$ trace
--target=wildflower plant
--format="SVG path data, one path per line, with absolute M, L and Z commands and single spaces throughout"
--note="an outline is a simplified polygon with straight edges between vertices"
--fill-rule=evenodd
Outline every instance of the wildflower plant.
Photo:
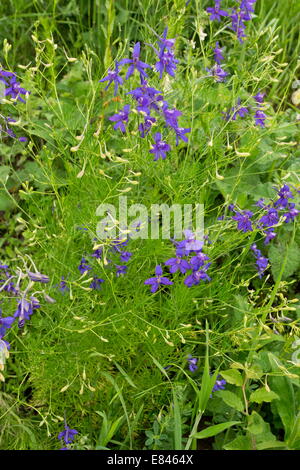
M 203 2 L 149 2 L 133 0 L 129 9 L 109 0 L 87 9 L 81 3 L 71 14 L 62 2 L 50 2 L 51 16 L 37 3 L 34 10 L 15 1 L 0 7 L 2 14 L 1 51 L 1 155 L 4 163 L 0 170 L 0 417 L 0 449 L 163 449 L 190 450 L 201 447 L 228 450 L 299 449 L 299 271 L 300 267 L 298 109 L 291 99 L 297 70 L 299 13 L 294 2 L 227 0 L 209 0 Z M 164 215 L 159 205 L 204 205 L 204 230 L 200 237 L 191 220 L 182 227 L 182 237 L 134 237 L 142 232 L 141 207 L 164 228 Z M 127 220 L 114 212 L 122 195 L 127 195 L 131 210 Z M 100 237 L 97 228 L 103 215 L 107 237 Z M 109 207 L 104 215 L 96 212 L 100 204 Z M 24 135 L 30 143 L 17 141 Z

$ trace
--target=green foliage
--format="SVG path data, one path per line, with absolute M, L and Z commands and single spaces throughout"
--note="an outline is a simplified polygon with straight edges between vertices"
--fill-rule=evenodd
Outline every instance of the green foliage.
M 278 188 L 285 183 L 299 190 L 298 107 L 291 101 L 299 51 L 297 2 L 257 1 L 255 18 L 247 24 L 247 42 L 240 44 L 229 29 L 209 20 L 205 10 L 212 2 L 168 0 L 158 1 L 71 0 L 53 1 L 11 0 L 0 5 L 1 67 L 16 72 L 21 85 L 32 91 L 25 104 L 0 103 L 2 110 L 18 118 L 16 128 L 30 139 L 26 145 L 1 135 L 0 200 L 0 261 L 21 268 L 30 254 L 39 271 L 50 276 L 49 290 L 56 303 L 43 301 L 22 330 L 14 326 L 5 336 L 12 346 L 0 372 L 0 434 L 0 449 L 59 449 L 58 434 L 66 423 L 79 431 L 71 447 L 75 449 L 224 449 L 229 450 L 300 449 L 300 420 L 299 365 L 294 359 L 299 337 L 299 292 L 300 240 L 299 221 L 286 224 L 283 217 L 276 228 L 277 238 L 268 245 L 263 245 L 263 232 L 256 228 L 250 234 L 237 230 L 227 206 L 233 202 L 241 209 L 261 213 L 254 205 L 259 198 L 274 199 Z M 102 203 L 119 204 L 119 195 L 128 195 L 128 204 L 186 204 L 203 203 L 205 208 L 205 233 L 212 242 L 204 246 L 211 262 L 211 281 L 188 289 L 177 272 L 171 289 L 151 294 L 143 281 L 151 276 L 155 267 L 174 255 L 173 245 L 167 240 L 131 240 L 127 276 L 117 278 L 105 261 L 91 257 L 98 220 L 96 209 Z M 149 83 L 162 92 L 171 105 L 181 110 L 180 126 L 191 128 L 188 144 L 176 145 L 169 128 L 163 130 L 173 149 L 166 160 L 153 162 L 149 151 L 153 137 L 139 138 L 136 129 L 142 116 L 132 113 L 128 133 L 115 132 L 108 118 L 131 100 L 127 92 L 140 84 L 138 74 L 133 75 L 116 97 L 99 82 L 115 60 L 127 57 L 134 42 L 153 44 L 168 24 L 168 37 L 176 37 L 176 56 L 180 59 L 175 78 L 161 80 L 151 70 Z M 208 77 L 205 69 L 213 66 L 213 49 L 218 39 L 223 47 L 228 80 L 221 84 Z M 253 122 L 254 96 L 259 90 L 266 92 L 267 127 L 261 130 Z M 105 280 L 100 290 L 90 290 L 91 274 L 80 275 L 78 265 L 85 255 L 99 277 Z M 258 277 L 250 244 L 256 242 L 271 264 L 262 279 Z M 238 98 L 251 110 L 245 118 L 226 121 L 222 115 L 236 105 Z M 5 316 L 14 314 L 17 299 L 1 290 L 1 308 Z M 143 45 L 142 60 L 155 64 L 153 48 Z M 198 360 L 196 372 L 188 370 L 189 353 Z M 226 390 L 213 391 L 216 380 L 226 379 Z M 63 275 L 69 290 L 63 294 L 56 288 Z M 226 7 L 233 3 L 223 0 Z

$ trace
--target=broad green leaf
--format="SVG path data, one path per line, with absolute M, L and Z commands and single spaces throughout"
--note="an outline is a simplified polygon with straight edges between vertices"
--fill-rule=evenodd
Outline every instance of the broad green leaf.
M 266 427 L 266 424 L 263 419 L 257 412 L 253 411 L 251 415 L 249 416 L 248 417 L 248 424 L 247 429 L 251 434 L 258 435 L 264 432 Z
M 248 435 L 240 435 L 232 441 L 225 445 L 224 448 L 226 450 L 253 450 L 252 441 L 250 436 Z
M 243 412 L 244 410 L 244 405 L 241 399 L 234 393 L 226 390 L 219 393 L 221 394 L 219 395 L 227 405 L 235 409 L 240 412 Z
M 258 364 L 254 364 L 250 367 L 252 368 L 245 368 L 245 371 L 247 378 L 255 379 L 259 379 L 263 375 L 263 371 Z
M 268 391 L 264 388 L 259 388 L 259 389 L 251 393 L 249 400 L 251 402 L 261 403 L 266 402 L 271 402 L 271 401 L 279 398 L 279 396 L 274 392 L 270 390 L 271 391 Z
M 282 266 L 283 260 L 285 256 L 286 251 L 288 250 L 286 262 L 282 277 L 282 281 L 286 279 L 297 271 L 300 266 L 300 249 L 297 243 L 293 242 L 289 247 L 282 243 L 271 245 L 269 249 L 269 256 L 271 267 L 271 269 L 274 280 L 277 280 Z
M 229 370 L 221 371 L 220 374 L 228 383 L 233 384 L 238 386 L 242 386 L 243 382 L 243 378 L 240 372 L 236 369 L 227 369 Z
M 10 167 L 5 165 L 2 165 L 0 168 L 0 183 L 5 184 L 8 178 L 10 171 Z
M 256 447 L 257 450 L 264 450 L 276 448 L 286 448 L 286 444 L 283 442 L 275 440 L 270 440 L 272 441 L 265 441 L 257 444 Z
M 214 436 L 235 425 L 240 423 L 240 421 L 230 421 L 232 422 L 228 422 L 215 425 L 209 427 L 191 436 L 198 439 L 202 439 Z
M 289 438 L 294 426 L 296 412 L 296 408 L 294 392 L 291 380 L 288 376 L 274 376 L 270 378 L 270 385 L 272 388 L 278 395 L 281 398 L 275 402 L 275 406 L 284 426 L 285 432 L 285 439 Z M 285 369 L 282 365 L 277 357 L 274 354 L 270 353 L 268 355 L 273 372 L 280 372 L 284 375 Z

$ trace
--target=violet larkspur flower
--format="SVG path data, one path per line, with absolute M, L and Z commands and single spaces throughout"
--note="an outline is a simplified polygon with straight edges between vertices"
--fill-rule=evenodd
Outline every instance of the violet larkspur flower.
M 278 223 L 279 217 L 277 210 L 273 208 L 270 208 L 267 213 L 267 214 L 261 217 L 258 222 L 258 225 L 263 227 L 266 228 L 272 227 Z
M 196 235 L 190 230 L 184 230 L 185 240 L 181 242 L 179 242 L 178 247 L 180 248 L 183 246 L 187 253 L 190 253 L 190 251 L 197 251 L 201 250 L 204 244 L 204 242 L 196 239 Z
M 164 101 L 162 109 L 162 111 L 164 115 L 165 121 L 167 126 L 174 128 L 172 129 L 178 128 L 178 117 L 182 115 L 182 112 L 176 109 L 177 108 L 171 109 L 169 107 L 168 101 Z
M 125 123 L 129 122 L 128 121 L 129 114 L 130 110 L 130 105 L 125 105 L 123 108 L 123 110 L 120 110 L 119 113 L 117 113 L 114 115 L 108 118 L 111 121 L 117 123 L 114 125 L 114 129 L 117 130 L 118 128 L 122 131 L 121 132 L 125 133 L 126 130 L 124 122 Z
M 189 370 L 192 372 L 195 372 L 198 368 L 197 364 L 198 360 L 197 358 L 193 358 L 190 354 L 187 359 L 188 363 Z
M 244 24 L 243 19 L 247 19 L 245 18 L 244 17 L 244 13 L 241 11 L 237 12 L 234 8 L 231 14 L 230 15 L 231 21 L 232 21 L 230 29 L 231 29 L 236 33 L 239 40 L 242 44 L 244 38 L 246 37 L 245 32 L 246 25 Z
M 140 42 L 137 42 L 134 46 L 132 55 L 132 59 L 126 59 L 128 58 L 122 59 L 119 63 L 119 65 L 128 64 L 130 64 L 125 78 L 126 80 L 133 74 L 135 69 L 140 73 L 141 78 L 143 77 L 147 77 L 147 73 L 143 70 L 146 68 L 151 68 L 151 66 L 139 60 L 140 54 Z
M 90 265 L 88 265 L 86 259 L 83 257 L 82 257 L 80 265 L 78 267 L 79 270 L 82 275 L 83 273 L 92 269 Z
M 242 118 L 244 118 L 249 112 L 248 108 L 244 106 L 241 106 L 241 100 L 242 99 L 238 98 L 236 106 L 232 107 L 230 111 L 224 112 L 222 113 L 226 116 L 223 117 L 228 121 L 231 120 L 235 121 L 238 115 L 239 116 Z
M 175 44 L 175 38 L 170 39 L 172 38 L 167 39 L 168 27 L 166 27 L 163 32 L 163 36 L 161 38 L 160 36 L 158 40 L 160 51 L 160 53 L 163 53 L 166 48 L 169 51 L 171 51 Z
M 226 383 L 227 383 L 225 379 L 221 379 L 221 378 L 222 377 L 218 376 L 215 383 L 214 388 L 213 386 L 212 392 L 213 392 L 225 389 L 225 387 Z
M 295 209 L 295 204 L 293 203 L 291 203 L 287 206 L 288 212 L 284 213 L 283 216 L 286 217 L 285 223 L 287 223 L 294 220 L 295 217 L 299 215 L 299 210 Z
M 163 272 L 161 266 L 157 265 L 155 269 L 155 273 L 156 277 L 153 277 L 146 280 L 144 282 L 145 285 L 151 285 L 151 293 L 155 293 L 161 285 L 173 285 L 173 282 L 171 281 L 167 278 L 162 276 Z
M 99 290 L 101 288 L 101 284 L 106 281 L 102 280 L 104 279 L 98 278 L 95 276 L 94 275 L 93 281 L 90 283 L 89 288 L 96 290 Z
M 222 48 L 219 47 L 219 43 L 217 40 L 216 45 L 213 51 L 214 53 L 214 59 L 216 63 L 220 65 L 222 60 L 224 60 L 224 58 L 222 54 Z
M 189 264 L 186 260 L 179 257 L 175 257 L 177 258 L 171 258 L 164 263 L 166 264 L 164 265 L 169 266 L 169 272 L 172 274 L 178 271 L 179 269 L 182 274 L 185 274 L 187 270 L 191 269 L 190 265 Z
M 152 127 L 152 126 L 156 121 L 157 120 L 153 117 L 149 116 L 145 116 L 144 122 L 139 124 L 138 129 L 140 133 L 142 138 L 144 138 L 149 132 Z
M 162 76 L 164 71 L 174 78 L 175 75 L 176 65 L 179 61 L 175 58 L 174 53 L 168 50 L 167 50 L 162 53 L 160 53 L 159 60 L 155 65 L 156 70 L 158 71 L 160 75 L 160 79 L 162 79 Z
M 190 132 L 191 130 L 191 128 L 177 128 L 179 127 L 175 128 L 174 129 L 176 136 L 176 147 L 179 143 L 179 139 L 183 140 L 184 142 L 188 142 L 188 138 L 185 135 L 185 134 Z
M 265 127 L 265 122 L 266 118 L 267 118 L 265 114 L 262 110 L 258 109 L 255 114 L 254 117 L 255 121 L 255 125 L 259 126 L 263 128 Z
M 205 261 L 209 260 L 209 257 L 202 252 L 201 251 L 197 253 L 197 255 L 191 258 L 190 263 L 194 271 L 198 270 L 201 267 L 205 264 Z
M 25 103 L 25 100 L 19 95 L 26 95 L 27 93 L 29 94 L 31 93 L 27 90 L 21 87 L 19 82 L 17 82 L 17 79 L 14 73 L 13 75 L 10 79 L 8 86 L 8 88 L 4 91 L 4 95 L 6 96 L 10 96 L 12 99 L 16 99 L 24 103 Z
M 97 259 L 101 259 L 103 253 L 103 249 L 101 248 L 97 248 L 99 249 L 95 249 L 92 254 L 91 256 Z
M 214 77 L 217 82 L 221 82 L 225 81 L 226 76 L 228 76 L 228 73 L 222 69 L 222 68 L 220 65 L 216 64 L 211 69 L 207 69 L 207 71 L 211 77 Z
M 30 279 L 35 282 L 48 283 L 50 281 L 49 277 L 45 275 L 38 272 L 32 273 L 34 272 L 27 271 L 27 273 Z
M 25 325 L 25 320 L 29 320 L 31 315 L 33 314 L 33 311 L 34 307 L 31 302 L 29 302 L 23 297 L 19 300 L 16 312 L 14 314 L 14 318 L 18 318 L 18 327 L 21 328 Z
M 122 252 L 120 256 L 120 260 L 123 262 L 125 262 L 129 261 L 130 257 L 131 259 L 132 254 L 131 252 L 125 251 L 123 252 Z
M 259 104 L 263 103 L 264 99 L 265 93 L 259 92 L 254 96 L 253 97 L 258 104 Z
M 269 244 L 270 241 L 276 237 L 276 233 L 271 230 L 273 229 L 269 229 L 265 231 L 264 232 L 265 236 L 266 235 L 264 242 L 265 245 Z
M 268 266 L 268 259 L 262 256 L 261 251 L 258 249 L 257 248 L 256 244 L 252 244 L 251 247 L 252 252 L 253 250 L 254 255 L 256 258 L 256 266 L 258 273 L 260 279 L 262 277 L 264 272 Z
M 155 145 L 154 143 L 153 147 L 148 152 L 154 154 L 154 161 L 156 161 L 160 158 L 165 159 L 166 157 L 166 152 L 170 151 L 171 148 L 169 144 L 162 140 L 162 136 L 160 132 L 158 132 L 154 134 Z
M 126 274 L 128 268 L 126 267 L 128 266 L 120 265 L 115 265 L 116 269 L 116 276 L 119 277 L 122 275 Z
M 59 440 L 63 439 L 65 443 L 65 444 L 69 444 L 73 442 L 75 435 L 78 434 L 78 431 L 74 429 L 71 429 L 65 422 L 65 429 L 58 434 L 58 438 Z
M 2 311 L 0 308 L 0 337 L 3 337 L 5 334 L 7 329 L 11 328 L 12 325 L 15 319 L 15 318 L 10 316 L 6 317 L 2 317 Z
M 69 287 L 68 289 L 67 284 L 65 280 L 64 276 L 62 276 L 59 285 L 56 286 L 61 293 L 64 294 L 69 291 Z
M 115 70 L 108 69 L 108 73 L 106 77 L 100 80 L 99 81 L 99 82 L 103 82 L 107 81 L 109 82 L 107 86 L 106 85 L 105 90 L 107 90 L 110 85 L 114 82 L 114 96 L 116 96 L 118 89 L 119 85 L 121 85 L 123 84 L 123 80 L 121 76 L 119 74 L 119 64 L 117 61 L 115 65 Z
M 190 275 L 185 278 L 184 283 L 187 287 L 191 287 L 194 285 L 198 285 L 202 279 L 202 281 L 210 281 L 211 279 L 207 274 L 206 272 L 209 267 L 212 264 L 210 263 L 206 264 L 208 265 L 203 266 L 201 270 L 195 271 Z
M 289 203 L 289 199 L 293 199 L 294 197 L 291 191 L 289 186 L 285 184 L 278 192 L 279 199 L 276 202 L 275 200 L 274 206 L 280 208 L 278 209 L 283 209 L 287 208 Z
M 154 88 L 148 86 L 146 81 L 144 80 L 141 86 L 127 93 L 131 94 L 137 103 L 137 111 L 144 113 L 145 117 L 150 117 L 151 108 L 158 112 L 160 109 L 158 103 L 163 100 L 163 98 L 159 91 Z
M 224 17 L 228 16 L 228 12 L 224 10 L 221 10 L 220 6 L 221 2 L 221 0 L 215 0 L 215 6 L 213 7 L 209 7 L 205 10 L 210 14 L 210 21 L 211 21 L 215 20 L 220 21 L 222 16 Z
M 232 217 L 232 219 L 237 221 L 238 223 L 237 228 L 242 231 L 246 233 L 246 232 L 251 231 L 253 230 L 251 221 L 250 219 L 253 215 L 253 213 L 251 211 L 245 210 L 240 213 L 236 212 L 236 215 Z

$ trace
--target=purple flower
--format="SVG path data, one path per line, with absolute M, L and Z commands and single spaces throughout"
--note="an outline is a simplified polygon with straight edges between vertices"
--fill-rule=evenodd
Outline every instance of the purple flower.
M 204 244 L 204 242 L 196 239 L 196 237 L 194 233 L 190 230 L 184 230 L 185 239 L 181 243 L 180 241 L 178 245 L 179 249 L 182 245 L 188 254 L 191 251 L 197 251 L 201 250 Z
M 176 147 L 179 143 L 179 138 L 185 142 L 188 142 L 188 138 L 185 135 L 185 134 L 190 132 L 191 130 L 191 128 L 174 128 L 174 129 L 176 136 Z
M 116 276 L 119 277 L 122 275 L 126 274 L 128 268 L 126 267 L 128 266 L 120 265 L 115 265 L 116 269 Z
M 233 9 L 231 14 L 230 16 L 232 21 L 230 29 L 231 29 L 236 33 L 239 40 L 242 44 L 244 38 L 246 37 L 245 32 L 244 32 L 246 27 L 244 23 L 243 24 L 243 19 L 246 19 L 245 15 L 242 11 L 238 12 L 234 9 Z
M 2 317 L 2 311 L 0 308 L 0 337 L 3 337 L 5 334 L 7 329 L 11 328 L 12 325 L 15 319 L 15 318 L 10 316 L 6 317 Z
M 263 103 L 264 99 L 264 97 L 266 93 L 259 92 L 253 97 L 258 104 L 259 104 Z
M 18 318 L 19 319 L 18 323 L 18 327 L 21 328 L 25 325 L 25 320 L 29 320 L 31 315 L 33 314 L 33 311 L 34 307 L 31 302 L 28 302 L 23 296 L 18 302 L 17 310 L 16 311 L 14 315 L 14 318 Z
M 119 127 L 122 133 L 124 133 L 126 131 L 125 124 L 123 123 L 127 123 L 130 110 L 130 105 L 125 105 L 122 111 L 121 109 L 118 113 L 110 117 L 109 116 L 109 120 L 117 123 L 113 126 L 116 131 Z
M 101 284 L 106 281 L 102 280 L 104 279 L 98 278 L 95 276 L 94 275 L 93 280 L 89 286 L 89 288 L 96 290 L 99 290 L 101 288 Z
M 115 70 L 108 69 L 108 75 L 104 78 L 100 80 L 99 81 L 99 82 L 103 82 L 107 81 L 109 82 L 107 86 L 106 85 L 105 89 L 106 91 L 113 81 L 115 85 L 114 88 L 114 96 L 116 96 L 118 90 L 118 86 L 123 84 L 123 80 L 121 76 L 119 74 L 119 64 L 117 61 L 115 65 Z
M 251 231 L 253 230 L 251 221 L 250 220 L 250 219 L 253 215 L 254 214 L 250 211 L 246 210 L 241 213 L 236 212 L 236 215 L 231 218 L 239 223 L 237 227 L 239 231 L 240 230 L 246 233 L 246 232 Z
M 125 251 L 121 253 L 120 257 L 120 261 L 125 262 L 129 261 L 130 257 L 131 259 L 132 254 L 131 252 Z
M 189 369 L 191 372 L 195 372 L 198 368 L 197 364 L 198 360 L 197 358 L 193 358 L 190 354 L 187 359 L 188 363 Z
M 171 51 L 175 44 L 175 38 L 171 39 L 167 39 L 168 26 L 164 29 L 163 36 L 161 37 L 159 37 L 158 44 L 159 42 L 160 54 L 162 54 L 163 53 L 166 48 L 169 51 Z
M 299 215 L 299 210 L 295 209 L 295 205 L 294 203 L 290 203 L 287 208 L 288 210 L 289 208 L 288 212 L 283 214 L 284 217 L 286 217 L 285 223 L 287 223 L 294 220 L 295 217 Z
M 129 92 L 137 102 L 138 103 L 137 110 L 143 112 L 147 115 L 149 115 L 152 108 L 158 112 L 160 109 L 157 103 L 163 100 L 161 92 L 152 87 L 149 87 L 146 80 L 143 80 L 141 86 Z M 151 116 L 146 116 L 149 117 Z
M 59 285 L 56 285 L 56 286 L 61 293 L 64 294 L 69 291 L 69 287 L 68 289 L 67 284 L 65 280 L 64 276 L 62 276 Z
M 254 117 L 255 121 L 255 125 L 259 126 L 263 128 L 265 127 L 265 124 L 266 116 L 264 112 L 262 110 L 258 109 L 255 114 Z
M 198 285 L 202 279 L 202 281 L 210 281 L 211 279 L 207 274 L 206 272 L 209 267 L 211 263 L 206 264 L 208 265 L 203 266 L 203 268 L 201 270 L 195 271 L 190 275 L 185 278 L 184 283 L 187 287 L 191 287 L 194 285 Z
M 164 265 L 169 266 L 169 270 L 172 274 L 178 271 L 179 269 L 182 274 L 185 274 L 187 270 L 191 269 L 191 268 L 188 262 L 185 260 L 179 257 L 175 257 L 177 258 L 171 258 L 164 263 L 166 264 Z
M 149 150 L 149 153 L 153 153 L 154 155 L 154 161 L 156 161 L 160 158 L 165 159 L 166 157 L 166 152 L 170 151 L 171 148 L 170 145 L 160 139 L 162 138 L 161 133 L 157 132 L 154 136 L 155 143 L 152 148 L 152 149 Z
M 20 94 L 24 95 L 27 93 L 31 94 L 30 93 L 29 91 L 21 87 L 19 82 L 17 82 L 17 79 L 14 73 L 13 75 L 9 82 L 8 87 L 4 92 L 5 97 L 6 96 L 11 96 L 12 99 L 16 99 L 24 103 L 25 103 L 25 99 L 21 98 Z
M 228 16 L 228 12 L 225 11 L 220 9 L 220 6 L 221 0 L 215 0 L 215 6 L 213 7 L 209 7 L 205 10 L 210 14 L 210 21 L 211 21 L 215 20 L 220 21 L 222 16 L 224 17 Z
M 30 279 L 35 282 L 48 283 L 50 281 L 49 277 L 45 275 L 38 272 L 34 273 L 29 271 L 27 273 Z
M 92 269 L 90 265 L 88 265 L 86 259 L 83 257 L 82 257 L 80 265 L 79 264 L 78 268 L 81 274 L 85 273 L 85 272 L 90 270 Z
M 139 60 L 140 54 L 140 42 L 137 42 L 134 46 L 132 55 L 132 59 L 122 59 L 119 63 L 119 65 L 128 64 L 130 64 L 125 79 L 127 80 L 133 73 L 136 68 L 140 74 L 141 78 L 143 77 L 147 77 L 147 73 L 143 70 L 146 68 L 151 68 L 151 66 Z
M 265 209 L 268 207 L 264 202 L 264 200 L 265 199 L 261 198 L 254 204 L 258 207 Z
M 197 253 L 197 255 L 191 258 L 190 263 L 192 267 L 192 268 L 195 272 L 197 270 L 205 264 L 205 261 L 209 260 L 209 257 L 202 252 L 201 251 Z
M 175 58 L 174 53 L 168 50 L 167 50 L 159 54 L 159 60 L 155 65 L 156 70 L 158 71 L 160 75 L 160 79 L 162 79 L 162 76 L 164 71 L 174 78 L 175 75 L 176 65 L 179 61 Z
M 139 129 L 142 138 L 144 138 L 149 132 L 152 127 L 152 126 L 156 121 L 157 120 L 153 117 L 149 116 L 145 116 L 144 123 L 139 124 L 138 131 Z
M 273 229 L 269 229 L 265 231 L 264 232 L 266 236 L 264 242 L 265 245 L 269 244 L 270 241 L 276 237 L 276 233 L 271 230 Z
M 289 186 L 285 184 L 278 192 L 279 199 L 276 202 L 275 200 L 274 206 L 279 208 L 280 209 L 284 209 L 288 207 L 289 203 L 289 199 L 293 199 L 294 197 L 291 191 L 290 190 Z
M 237 117 L 237 115 L 241 117 L 242 118 L 246 116 L 249 112 L 248 108 L 243 106 L 241 106 L 241 100 L 242 99 L 238 98 L 237 103 L 238 104 L 230 109 L 232 110 L 225 112 L 227 113 L 223 113 L 225 116 L 225 118 L 227 121 L 231 119 L 231 120 L 235 121 Z M 231 114 L 232 112 L 232 116 Z
M 0 81 L 1 81 L 7 85 L 8 86 L 7 80 L 6 79 L 10 77 L 14 77 L 16 75 L 13 73 L 8 71 L 2 70 L 0 70 Z
M 224 58 L 222 54 L 222 48 L 219 48 L 219 43 L 217 40 L 216 45 L 213 51 L 214 53 L 214 59 L 216 63 L 220 65 L 222 60 L 224 60 Z
M 267 213 L 267 214 L 263 216 L 259 219 L 258 224 L 259 225 L 263 227 L 268 227 L 266 228 L 272 227 L 278 223 L 279 217 L 277 210 L 273 208 L 270 208 Z
M 59 440 L 62 439 L 64 440 L 65 444 L 69 444 L 73 442 L 75 435 L 78 434 L 78 431 L 74 429 L 71 429 L 65 422 L 65 427 L 64 431 L 63 431 L 58 434 L 58 438 Z
M 167 278 L 162 276 L 163 272 L 161 266 L 157 265 L 155 269 L 155 273 L 156 277 L 153 277 L 146 280 L 144 282 L 145 285 L 151 285 L 151 293 L 155 293 L 161 285 L 171 285 L 174 283 Z
M 174 108 L 175 109 L 169 109 L 169 104 L 165 101 L 164 101 L 162 109 L 166 123 L 166 125 L 173 128 L 173 129 L 178 128 L 178 117 L 182 115 L 182 112 Z
M 91 256 L 97 259 L 101 259 L 102 257 L 103 249 L 101 248 L 97 248 L 99 249 L 94 250 Z
M 217 82 L 223 82 L 228 74 L 226 71 L 224 71 L 220 65 L 216 64 L 211 69 L 207 69 L 207 73 L 208 72 L 210 76 L 214 77 Z
M 4 351 L 5 354 L 6 350 L 9 350 L 10 348 L 10 343 L 8 341 L 4 340 L 2 336 L 1 335 L 0 333 L 0 356 L 3 351 Z
M 256 266 L 258 273 L 260 279 L 262 277 L 264 272 L 268 266 L 268 259 L 262 256 L 261 251 L 258 249 L 257 248 L 256 244 L 252 244 L 254 245 L 251 245 L 251 250 L 253 251 L 254 255 L 256 258 Z
M 212 390 L 212 392 L 213 392 L 225 389 L 225 387 L 226 383 L 227 383 L 225 379 L 221 379 L 221 378 L 222 377 L 218 376 L 214 386 Z

